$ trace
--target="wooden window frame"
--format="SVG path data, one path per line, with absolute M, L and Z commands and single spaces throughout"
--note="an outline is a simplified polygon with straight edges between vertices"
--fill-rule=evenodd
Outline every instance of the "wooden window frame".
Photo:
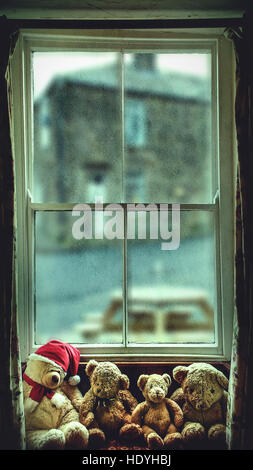
M 75 204 L 39 204 L 32 201 L 31 192 L 33 148 L 32 141 L 32 124 L 31 61 L 31 52 L 35 50 L 46 51 L 50 46 L 57 50 L 80 50 L 89 48 L 103 50 L 121 50 L 123 44 L 127 42 L 127 52 L 141 50 L 164 50 L 173 48 L 180 49 L 203 48 L 203 44 L 213 49 L 213 128 L 217 134 L 214 163 L 218 180 L 219 189 L 212 204 L 181 204 L 181 210 L 195 210 L 202 209 L 214 212 L 216 224 L 216 260 L 218 281 L 217 300 L 218 312 L 216 326 L 217 333 L 215 344 L 185 344 L 132 346 L 74 345 L 80 349 L 82 359 L 91 357 L 99 359 L 106 358 L 117 361 L 192 361 L 200 360 L 225 361 L 230 359 L 234 302 L 233 288 L 234 230 L 234 193 L 235 171 L 234 167 L 235 155 L 235 138 L 233 117 L 234 87 L 234 61 L 232 45 L 224 36 L 214 32 L 209 36 L 199 32 L 176 33 L 172 31 L 131 31 L 123 30 L 115 32 L 107 30 L 68 31 L 54 30 L 28 30 L 22 30 L 11 61 L 12 83 L 16 84 L 13 88 L 13 131 L 15 162 L 17 223 L 17 260 L 18 308 L 22 359 L 26 358 L 28 354 L 35 351 L 39 345 L 34 343 L 33 295 L 34 291 L 33 265 L 34 235 L 33 215 L 35 211 L 72 210 Z

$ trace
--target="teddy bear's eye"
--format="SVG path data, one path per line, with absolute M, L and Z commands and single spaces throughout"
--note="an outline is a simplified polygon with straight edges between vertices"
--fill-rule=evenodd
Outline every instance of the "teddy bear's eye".
M 153 388 L 153 384 L 151 384 L 150 387 L 151 390 Z
M 213 394 L 215 393 L 215 390 L 213 388 L 209 391 Z
M 191 395 L 194 391 L 193 387 L 192 389 L 191 387 L 189 391 Z

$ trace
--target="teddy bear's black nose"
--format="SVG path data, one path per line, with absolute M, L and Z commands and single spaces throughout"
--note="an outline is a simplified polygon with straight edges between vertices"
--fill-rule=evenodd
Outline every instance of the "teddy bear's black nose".
M 97 388 L 97 393 L 100 393 L 101 391 L 100 387 L 98 390 Z
M 55 383 L 59 382 L 58 381 L 58 376 L 54 375 L 52 375 L 52 381 Z

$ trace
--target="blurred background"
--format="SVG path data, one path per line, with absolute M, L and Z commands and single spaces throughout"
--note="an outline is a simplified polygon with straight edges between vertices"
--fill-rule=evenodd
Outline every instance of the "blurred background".
M 129 53 L 122 56 L 118 53 L 104 52 L 45 53 L 36 51 L 33 56 L 34 112 L 34 165 L 33 202 L 93 203 L 98 195 L 106 203 L 209 203 L 213 202 L 211 117 L 211 55 L 207 53 Z M 105 239 L 75 240 L 72 235 L 73 216 L 70 212 L 36 212 L 36 262 L 35 266 L 36 310 L 35 315 L 36 343 L 41 344 L 54 337 L 68 342 L 83 343 L 122 344 L 123 300 L 123 241 Z M 161 240 L 140 239 L 128 240 L 126 257 L 127 275 L 128 341 L 132 343 L 147 343 L 214 342 L 215 288 L 215 250 L 213 213 L 209 211 L 181 211 L 181 243 L 176 251 L 161 251 Z M 121 78 L 124 77 L 124 108 L 122 109 Z M 122 112 L 124 116 L 124 128 L 122 133 Z M 124 142 L 124 160 L 122 156 L 122 142 Z M 151 216 L 147 214 L 147 227 Z

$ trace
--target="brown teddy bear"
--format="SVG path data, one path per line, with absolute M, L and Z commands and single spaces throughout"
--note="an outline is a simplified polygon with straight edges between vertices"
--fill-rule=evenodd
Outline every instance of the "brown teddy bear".
M 81 379 L 76 375 L 79 362 L 80 352 L 69 344 L 56 341 L 51 341 L 38 349 L 36 352 L 30 355 L 23 376 L 23 388 L 26 434 L 27 448 L 39 450 L 58 449 L 82 449 L 87 447 L 88 443 L 88 431 L 85 426 L 80 423 L 78 409 L 82 400 L 82 395 L 76 385 Z M 64 380 L 68 377 L 68 381 Z
M 163 446 L 171 448 L 179 448 L 181 443 L 182 439 L 179 429 L 183 424 L 183 414 L 181 408 L 172 400 L 166 397 L 171 381 L 170 375 L 166 374 L 161 375 L 155 374 L 150 375 L 141 375 L 138 380 L 137 384 L 145 397 L 145 401 L 137 405 L 132 415 L 132 422 L 141 425 L 149 448 L 162 448 Z
M 84 424 L 89 430 L 89 446 L 100 447 L 105 443 L 106 439 L 120 436 L 122 440 L 133 441 L 141 437 L 142 431 L 140 426 L 131 423 L 131 414 L 133 410 L 137 405 L 137 401 L 129 391 L 129 378 L 124 374 L 122 374 L 118 367 L 112 362 L 103 362 L 99 363 L 94 360 L 90 360 L 86 367 L 86 372 L 90 379 L 90 388 L 84 396 L 80 409 L 80 422 Z
M 225 430 L 227 398 L 228 380 L 223 373 L 211 365 L 204 363 L 194 363 L 189 366 L 177 366 L 173 371 L 173 378 L 182 386 L 172 394 L 171 399 L 175 400 L 182 408 L 184 415 L 184 426 L 182 432 L 183 442 L 189 447 L 198 445 L 207 437 L 209 445 L 213 445 L 219 448 L 225 446 Z

